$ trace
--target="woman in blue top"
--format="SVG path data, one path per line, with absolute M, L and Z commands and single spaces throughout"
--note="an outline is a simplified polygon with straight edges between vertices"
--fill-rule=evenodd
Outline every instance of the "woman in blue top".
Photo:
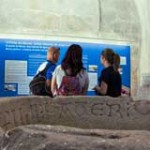
M 101 74 L 99 78 L 99 84 L 93 88 L 99 95 L 106 95 L 110 96 L 115 97 L 121 96 L 121 87 L 122 85 L 121 76 L 118 70 L 119 68 L 120 62 L 120 58 L 118 54 L 115 54 L 113 50 L 108 48 L 104 50 L 103 50 L 101 54 L 101 62 L 104 66 L 105 67 L 101 72 Z

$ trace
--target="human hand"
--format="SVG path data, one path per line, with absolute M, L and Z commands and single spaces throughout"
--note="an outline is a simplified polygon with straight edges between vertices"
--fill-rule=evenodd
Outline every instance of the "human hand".
M 93 90 L 97 90 L 98 86 L 97 84 L 96 86 L 91 89 Z

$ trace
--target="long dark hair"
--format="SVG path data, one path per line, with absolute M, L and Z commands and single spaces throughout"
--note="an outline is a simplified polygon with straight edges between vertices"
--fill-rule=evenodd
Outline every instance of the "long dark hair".
M 62 68 L 65 72 L 66 73 L 72 76 L 76 76 L 81 70 L 82 69 L 84 69 L 82 59 L 82 50 L 81 46 L 76 44 L 71 44 L 73 45 L 70 45 L 67 51 L 63 60 L 62 61 L 61 66 Z
M 101 54 L 108 62 L 111 66 L 112 65 L 115 71 L 118 71 L 120 64 L 120 56 L 111 49 L 109 48 L 107 48 L 103 50 Z

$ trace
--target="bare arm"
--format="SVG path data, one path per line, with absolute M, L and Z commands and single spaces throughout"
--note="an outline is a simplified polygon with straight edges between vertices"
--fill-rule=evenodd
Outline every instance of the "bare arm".
M 89 84 L 89 78 L 87 72 L 83 71 L 84 77 L 85 78 L 84 81 L 85 79 L 84 85 L 82 89 L 82 94 L 85 95 L 86 95 L 88 90 Z
M 100 86 L 97 86 L 93 88 L 99 93 L 103 95 L 105 95 L 107 91 L 108 85 L 103 81 L 102 81 Z
M 51 89 L 53 96 L 56 95 L 57 87 L 56 81 L 56 77 L 54 76 L 53 75 L 51 82 Z
M 88 90 L 89 83 L 85 84 L 85 85 L 82 90 L 82 94 L 85 95 L 86 95 L 86 94 Z
M 87 91 L 88 91 L 89 83 L 89 78 L 87 76 L 87 79 L 86 79 L 84 87 L 82 89 L 82 94 L 85 95 L 86 95 Z
M 51 80 L 47 79 L 46 82 L 47 87 L 51 87 Z

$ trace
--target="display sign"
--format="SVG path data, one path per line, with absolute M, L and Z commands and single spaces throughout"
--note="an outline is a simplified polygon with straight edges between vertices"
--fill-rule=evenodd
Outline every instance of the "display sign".
M 9 39 L 0 39 L 0 96 L 14 96 L 29 95 L 29 83 L 35 74 L 40 64 L 46 61 L 46 55 L 48 47 L 53 46 L 60 47 L 60 58 L 57 64 L 60 64 L 68 47 L 72 44 L 79 44 L 83 49 L 83 60 L 84 66 L 88 73 L 90 82 L 88 91 L 88 95 L 93 95 L 96 93 L 91 89 L 97 84 L 98 78 L 103 67 L 100 61 L 100 55 L 101 51 L 105 48 L 112 48 L 115 52 L 119 54 L 121 58 L 121 65 L 120 72 L 122 77 L 122 81 L 124 89 L 130 90 L 130 45 L 121 45 L 105 43 L 106 44 L 98 43 L 69 42 L 59 41 L 53 41 L 35 40 L 31 40 Z

